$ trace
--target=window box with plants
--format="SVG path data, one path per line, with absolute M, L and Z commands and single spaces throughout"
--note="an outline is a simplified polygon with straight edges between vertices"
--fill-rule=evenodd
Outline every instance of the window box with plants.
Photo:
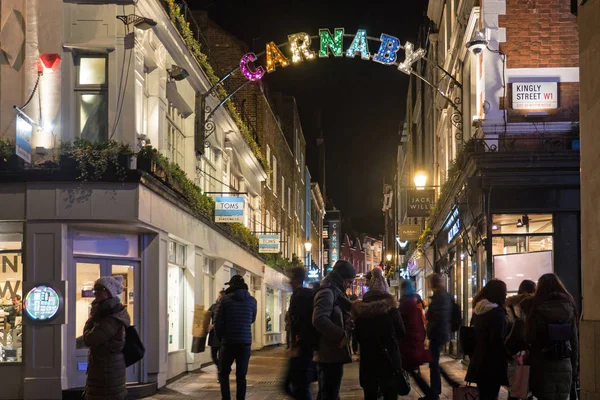
M 7 170 L 24 169 L 24 162 L 16 153 L 16 149 L 14 144 L 8 140 L 4 139 L 0 139 L 0 170 Z
M 126 179 L 130 164 L 131 158 L 134 154 L 129 145 L 114 141 L 93 143 L 82 139 L 77 139 L 72 143 L 67 143 L 62 145 L 60 149 L 59 164 L 61 169 L 70 170 L 75 170 L 79 173 L 78 179 L 84 181 L 113 180 L 117 180 L 122 181 Z

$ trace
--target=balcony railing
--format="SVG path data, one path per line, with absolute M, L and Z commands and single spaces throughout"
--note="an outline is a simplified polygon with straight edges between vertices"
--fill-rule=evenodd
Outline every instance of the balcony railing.
M 466 153 L 499 153 L 546 152 L 579 151 L 579 137 L 563 135 L 541 136 L 534 136 L 513 135 L 509 136 L 501 136 L 494 138 L 471 139 L 466 145 L 465 150 Z

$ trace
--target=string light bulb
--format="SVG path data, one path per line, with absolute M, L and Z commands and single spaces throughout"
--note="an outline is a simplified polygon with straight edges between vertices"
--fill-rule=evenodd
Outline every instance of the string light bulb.
M 275 43 L 272 41 L 266 44 L 266 64 L 267 72 L 271 73 L 271 72 L 275 71 L 277 64 L 281 65 L 283 67 L 287 67 L 289 64 L 289 60 L 282 54 L 280 50 Z
M 342 55 L 344 28 L 336 28 L 335 27 L 333 37 L 329 29 L 320 29 L 319 32 L 320 41 L 320 45 L 319 58 L 329 58 L 329 49 L 335 57 L 341 57 Z
M 288 39 L 291 46 L 292 58 L 292 63 L 297 63 L 303 61 L 303 59 L 310 60 L 315 59 L 315 53 L 310 50 L 311 38 L 306 32 L 302 32 L 288 35 Z

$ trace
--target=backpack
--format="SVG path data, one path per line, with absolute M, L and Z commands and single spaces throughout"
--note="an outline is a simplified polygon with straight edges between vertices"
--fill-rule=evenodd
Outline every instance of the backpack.
M 310 310 L 307 309 L 307 313 L 311 316 L 311 320 L 308 328 L 306 332 L 308 341 L 311 345 L 314 350 L 318 350 L 321 335 L 319 331 L 315 327 L 312 323 L 312 316 L 314 312 L 314 300 L 317 293 L 323 289 L 327 289 L 332 290 L 332 289 L 325 287 L 324 288 L 320 287 L 321 288 L 314 289 L 312 293 L 312 300 L 310 304 Z M 337 303 L 337 301 L 334 301 L 334 308 Z
M 145 347 L 142 342 L 137 331 L 133 325 L 125 328 L 125 344 L 122 351 L 124 355 L 126 367 L 128 367 L 140 361 L 143 357 L 145 353 Z
M 462 311 L 459 305 L 453 300 L 452 301 L 452 305 L 451 326 L 451 331 L 454 332 L 458 331 L 462 325 Z

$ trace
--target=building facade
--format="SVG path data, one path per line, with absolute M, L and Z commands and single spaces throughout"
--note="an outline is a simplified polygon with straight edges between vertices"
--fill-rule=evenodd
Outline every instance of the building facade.
M 325 209 L 325 203 L 318 183 L 311 183 L 310 200 L 310 215 L 308 215 L 311 227 L 310 229 L 311 233 L 310 240 L 311 244 L 310 261 L 311 268 L 318 270 L 318 276 L 312 279 L 318 279 L 322 278 L 323 267 L 325 263 L 324 254 L 324 247 L 323 236 L 325 231 L 324 227 Z
M 420 35 L 420 45 L 428 50 L 429 62 L 414 67 L 445 95 L 413 78 L 407 104 L 406 138 L 398 162 L 398 189 L 405 204 L 397 206 L 400 223 L 418 223 L 424 232 L 404 261 L 405 269 L 419 279 L 426 294 L 425 277 L 434 271 L 446 275 L 448 288 L 462 308 L 465 324 L 470 320 L 472 296 L 492 278 L 504 279 L 511 294 L 523 279 L 537 280 L 543 272 L 556 272 L 579 303 L 581 299 L 580 260 L 579 154 L 578 116 L 579 112 L 579 79 L 576 19 L 571 13 L 569 1 L 544 0 L 535 2 L 485 0 L 477 3 L 473 1 L 431 1 Z M 407 208 L 411 206 L 411 190 L 417 190 L 412 180 L 420 172 L 429 178 L 423 190 L 432 190 L 436 204 L 428 211 L 429 217 L 410 217 Z M 454 339 L 447 350 L 452 354 L 460 355 Z
M 597 250 L 600 240 L 595 228 L 600 217 L 600 211 L 597 206 L 595 193 L 600 186 L 599 178 L 596 172 L 597 156 L 600 146 L 597 139 L 600 123 L 600 79 L 597 73 L 597 67 L 600 62 L 600 28 L 599 24 L 600 12 L 600 1 L 572 1 L 573 9 L 577 14 L 579 25 L 581 88 L 580 96 L 581 106 L 580 116 L 582 141 L 581 156 L 581 177 L 582 183 L 581 212 L 582 267 L 581 274 L 583 303 L 582 308 L 582 318 L 580 324 L 580 369 L 581 397 L 587 399 L 599 399 L 600 393 L 597 383 L 600 378 L 600 368 L 597 362 L 600 350 L 596 343 L 596 338 L 600 329 L 600 311 L 597 306 L 598 294 L 596 282 L 599 278 L 597 266 L 598 254 Z
M 214 132 L 198 141 L 197 121 L 198 97 L 211 88 L 210 71 L 190 44 L 178 15 L 189 15 L 167 1 L 105 2 L 82 3 L 47 0 L 36 2 L 2 2 L 2 49 L 11 61 L 0 66 L 1 139 L 17 140 L 16 153 L 33 159 L 25 169 L 15 156 L 8 157 L 15 165 L 0 164 L 1 197 L 0 256 L 3 267 L 0 271 L 3 307 L 15 295 L 26 296 L 31 287 L 49 286 L 58 292 L 63 305 L 52 320 L 42 321 L 24 317 L 21 327 L 2 319 L 0 365 L 3 381 L 0 399 L 61 399 L 64 391 L 84 387 L 88 355 L 79 338 L 89 311 L 93 281 L 103 275 L 121 275 L 126 283 L 122 299 L 148 350 L 143 360 L 128 369 L 127 380 L 156 389 L 183 372 L 195 370 L 211 361 L 208 352 L 193 353 L 192 338 L 194 313 L 207 309 L 234 274 L 243 275 L 260 308 L 253 329 L 253 349 L 280 342 L 289 290 L 284 275 L 264 265 L 253 233 L 266 223 L 262 187 L 268 182 L 274 187 L 273 168 L 265 163 L 266 145 L 257 153 L 257 135 L 247 135 L 232 110 L 222 106 L 213 115 Z M 238 224 L 215 223 L 214 197 L 231 196 L 244 202 Z M 206 96 L 206 105 L 215 109 L 220 100 L 215 94 Z M 133 152 L 141 151 L 136 158 L 109 140 L 130 146 Z M 82 147 L 65 146 L 76 139 L 87 140 Z

